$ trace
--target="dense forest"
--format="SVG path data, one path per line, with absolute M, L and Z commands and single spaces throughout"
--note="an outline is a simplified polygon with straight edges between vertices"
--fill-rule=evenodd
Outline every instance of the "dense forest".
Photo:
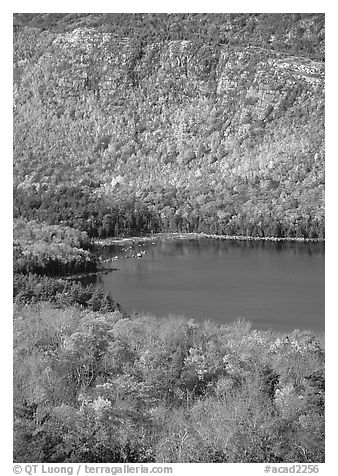
M 217 325 L 207 321 L 202 324 L 176 317 L 161 319 L 141 315 L 126 317 L 119 312 L 94 311 L 77 307 L 60 308 L 46 302 L 15 307 L 14 391 L 15 397 L 15 461 L 36 462 L 257 462 L 324 462 L 324 375 L 323 350 L 319 341 L 310 333 L 295 331 L 287 336 L 277 336 L 270 332 L 252 330 L 249 325 L 241 321 L 226 325 Z
M 14 461 L 19 462 L 140 462 L 324 462 L 324 345 L 322 336 L 296 330 L 287 335 L 255 330 L 243 320 L 221 325 L 206 320 L 202 324 L 175 315 L 162 318 L 140 314 L 128 315 L 109 294 L 78 282 L 74 275 L 101 270 L 92 239 L 172 232 L 190 232 L 278 238 L 324 239 L 324 14 L 14 14 L 14 416 Z
M 98 237 L 118 236 L 163 231 L 187 231 L 259 236 L 324 238 L 324 16 L 320 14 L 188 14 L 38 15 L 21 14 L 14 17 L 14 216 L 55 224 L 64 223 Z

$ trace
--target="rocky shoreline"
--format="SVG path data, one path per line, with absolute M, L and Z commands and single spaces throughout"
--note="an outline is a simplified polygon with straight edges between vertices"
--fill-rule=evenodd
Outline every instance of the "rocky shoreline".
M 241 241 L 248 241 L 285 242 L 318 243 L 324 243 L 326 239 L 298 238 L 259 237 L 236 235 L 222 235 L 198 233 L 159 233 L 146 236 L 122 237 L 107 238 L 100 240 L 93 240 L 94 246 L 101 247 L 108 247 L 113 245 L 122 246 L 137 244 L 151 242 L 152 245 L 161 240 L 190 240 L 209 239 Z M 82 273 L 65 277 L 62 278 L 65 279 L 72 280 L 99 274 L 106 274 L 112 271 L 119 271 L 119 269 L 102 266 L 103 263 L 111 263 L 123 258 L 142 258 L 147 252 L 145 250 L 138 252 L 132 249 L 132 245 L 127 248 L 123 248 L 123 251 L 127 251 L 127 255 L 123 256 L 114 256 L 113 258 L 105 259 L 99 258 L 100 267 L 96 271 L 87 273 Z
M 314 243 L 324 243 L 326 239 L 308 238 L 297 238 L 289 237 L 279 238 L 270 236 L 264 237 L 259 237 L 239 235 L 222 235 L 199 233 L 158 233 L 153 235 L 143 236 L 108 238 L 100 240 L 94 240 L 94 245 L 98 246 L 107 247 L 113 245 L 120 245 L 120 246 L 131 243 L 153 242 L 154 245 L 156 241 L 167 239 L 166 240 L 172 239 L 195 240 L 208 238 L 211 239 L 245 241 L 256 241 L 279 242 L 291 242 Z

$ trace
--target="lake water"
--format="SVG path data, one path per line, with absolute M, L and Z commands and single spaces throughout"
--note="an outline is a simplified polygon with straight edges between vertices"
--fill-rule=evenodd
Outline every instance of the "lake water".
M 239 317 L 250 320 L 255 328 L 288 331 L 295 328 L 324 331 L 324 243 L 283 243 L 224 241 L 211 239 L 189 240 L 170 240 L 144 243 L 120 246 L 116 245 L 105 249 L 102 256 L 108 258 L 118 255 L 120 259 L 108 265 L 119 269 L 108 274 L 95 277 L 91 280 L 110 293 L 126 311 L 146 312 L 160 316 L 170 314 L 183 314 L 188 317 L 198 320 L 208 319 L 219 322 L 232 321 Z M 131 253 L 145 251 L 141 259 L 125 257 Z M 132 250 L 126 248 L 132 245 Z

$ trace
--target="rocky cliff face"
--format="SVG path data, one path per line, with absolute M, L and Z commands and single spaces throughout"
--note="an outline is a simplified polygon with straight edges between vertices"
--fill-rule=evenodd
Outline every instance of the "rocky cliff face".
M 261 193 L 271 190 L 269 198 L 275 206 L 292 194 L 292 199 L 304 204 L 316 202 L 316 215 L 323 217 L 324 131 L 324 64 L 310 58 L 273 49 L 268 43 L 263 46 L 221 44 L 200 40 L 164 40 L 147 42 L 91 27 L 81 27 L 61 32 L 22 27 L 17 30 L 15 40 L 15 81 L 14 85 L 15 153 L 14 157 L 15 175 L 20 188 L 36 184 L 48 186 L 66 182 L 73 183 L 88 179 L 97 181 L 104 193 L 109 193 L 109 186 L 117 175 L 123 177 L 124 188 L 137 193 L 155 186 L 200 190 L 223 188 L 231 191 L 248 183 Z

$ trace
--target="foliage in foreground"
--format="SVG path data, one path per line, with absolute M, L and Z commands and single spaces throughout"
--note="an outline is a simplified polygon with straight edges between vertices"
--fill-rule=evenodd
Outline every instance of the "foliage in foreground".
M 48 462 L 314 462 L 324 462 L 324 355 L 320 343 L 311 333 L 295 331 L 287 336 L 251 329 L 248 323 L 240 321 L 227 325 L 217 325 L 207 321 L 201 324 L 178 317 L 159 318 L 137 315 L 127 318 L 117 311 L 104 314 L 78 308 L 58 309 L 48 303 L 16 306 L 14 323 L 15 349 L 14 353 L 15 461 Z

